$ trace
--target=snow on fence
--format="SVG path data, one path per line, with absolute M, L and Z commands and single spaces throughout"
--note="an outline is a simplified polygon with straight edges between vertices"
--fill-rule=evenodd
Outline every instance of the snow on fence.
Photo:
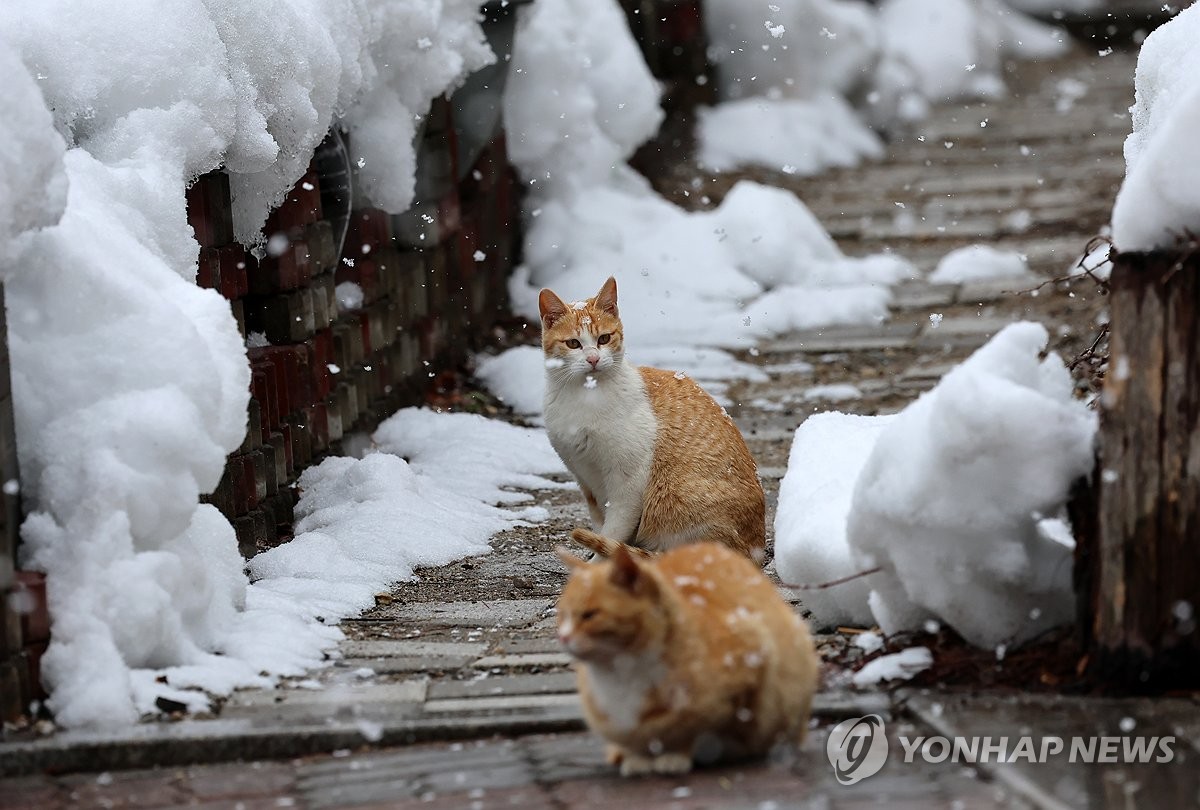
M 436 186 L 436 198 L 418 200 L 410 212 L 394 216 L 373 208 L 352 209 L 338 173 L 318 170 L 319 158 L 267 220 L 267 255 L 258 261 L 233 241 L 228 181 L 221 171 L 205 175 L 189 192 L 188 215 L 202 245 L 198 284 L 216 289 L 229 299 L 241 329 L 248 337 L 252 376 L 248 431 L 242 446 L 229 457 L 222 480 L 208 500 L 230 519 L 246 558 L 288 537 L 296 494 L 293 484 L 305 468 L 338 451 L 344 434 L 372 429 L 384 417 L 418 400 L 428 381 L 428 371 L 458 363 L 506 308 L 506 282 L 517 250 L 517 193 L 502 134 L 486 145 L 475 162 L 459 171 L 451 103 L 437 100 L 425 124 L 420 152 L 432 165 L 419 168 L 419 175 L 449 171 Z

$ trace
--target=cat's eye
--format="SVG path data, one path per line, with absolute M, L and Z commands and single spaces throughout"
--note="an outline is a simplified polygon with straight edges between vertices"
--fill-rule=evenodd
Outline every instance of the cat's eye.
M 583 611 L 580 615 L 580 621 L 586 621 L 593 618 L 597 615 L 599 611 L 595 609 L 590 609 Z
M 604 345 L 610 342 L 611 338 L 611 333 L 600 334 L 597 341 L 598 345 Z
M 566 345 L 572 349 L 577 349 L 581 348 L 581 342 L 577 339 L 571 339 L 566 341 Z

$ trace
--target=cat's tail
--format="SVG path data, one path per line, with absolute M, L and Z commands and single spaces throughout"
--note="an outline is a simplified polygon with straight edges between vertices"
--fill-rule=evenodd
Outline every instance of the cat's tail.
M 583 528 L 576 528 L 571 533 L 572 540 L 602 556 L 607 557 L 612 556 L 618 547 L 624 545 L 627 551 L 637 556 L 646 557 L 653 557 L 652 553 L 638 547 L 622 543 L 605 537 L 591 530 Z

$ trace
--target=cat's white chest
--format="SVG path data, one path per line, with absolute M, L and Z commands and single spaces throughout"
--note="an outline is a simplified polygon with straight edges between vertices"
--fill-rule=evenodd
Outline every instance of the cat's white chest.
M 545 424 L 552 445 L 575 475 L 603 504 L 619 482 L 648 478 L 657 432 L 657 425 L 639 373 L 630 365 L 624 364 L 591 386 L 572 380 L 560 383 L 548 382 L 545 410 Z
M 647 701 L 666 670 L 655 656 L 618 656 L 610 666 L 586 665 L 592 703 L 603 714 L 614 729 L 620 732 L 632 731 L 637 727 Z

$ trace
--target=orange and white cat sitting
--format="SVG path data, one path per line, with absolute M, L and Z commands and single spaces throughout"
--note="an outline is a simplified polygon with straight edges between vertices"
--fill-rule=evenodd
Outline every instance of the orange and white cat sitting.
M 573 570 L 557 605 L 558 638 L 576 661 L 577 682 L 588 725 L 608 742 L 608 761 L 620 765 L 622 774 L 686 772 L 693 764 L 763 755 L 778 743 L 803 742 L 818 678 L 818 661 L 808 629 L 754 563 L 717 543 L 697 543 L 678 548 L 651 559 L 640 558 L 618 545 L 610 559 L 589 564 L 560 549 L 558 554 Z
M 692 380 L 679 373 L 646 367 L 638 368 L 626 359 L 622 324 L 618 313 L 616 281 L 610 277 L 594 298 L 568 305 L 548 288 L 540 291 L 539 302 L 546 367 L 544 418 L 551 443 L 580 485 L 598 535 L 576 531 L 573 539 L 607 555 L 616 543 L 628 543 L 649 551 L 660 551 L 698 540 L 714 540 L 759 560 L 765 545 L 765 501 L 754 462 L 738 429 L 719 405 Z

